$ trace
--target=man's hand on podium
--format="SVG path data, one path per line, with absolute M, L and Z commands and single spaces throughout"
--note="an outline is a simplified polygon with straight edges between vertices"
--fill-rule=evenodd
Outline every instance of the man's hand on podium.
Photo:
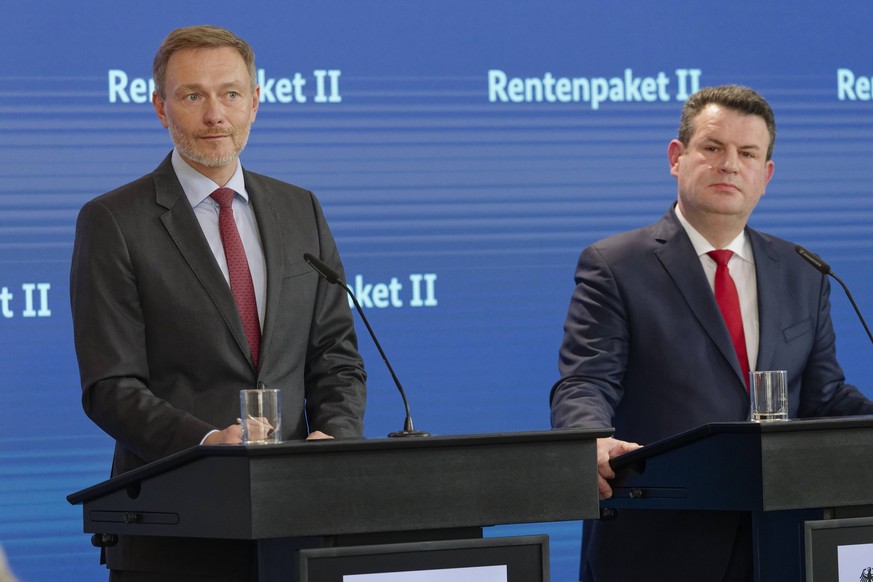
M 608 438 L 597 438 L 598 489 L 600 500 L 611 499 L 613 492 L 608 480 L 615 478 L 615 474 L 609 463 L 610 459 L 632 451 L 642 447 L 640 444 L 618 440 L 610 437 Z
M 230 444 L 240 444 L 242 441 L 242 432 L 240 424 L 233 424 L 222 430 L 217 430 L 212 432 L 203 440 L 202 444 L 207 445 Z
M 210 433 L 201 444 L 207 445 L 230 444 L 241 444 L 242 440 L 241 424 L 233 424 L 222 430 L 217 430 Z M 334 439 L 334 437 L 317 430 L 309 434 L 306 440 L 323 440 Z

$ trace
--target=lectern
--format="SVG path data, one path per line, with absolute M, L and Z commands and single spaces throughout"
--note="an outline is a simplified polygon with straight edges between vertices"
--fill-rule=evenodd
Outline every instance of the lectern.
M 258 540 L 261 580 L 297 579 L 286 570 L 294 567 L 275 540 L 293 540 L 298 548 L 306 545 L 379 544 L 417 540 L 429 541 L 481 537 L 483 526 L 596 518 L 599 514 L 595 438 L 611 434 L 612 430 L 566 430 L 539 432 L 398 439 L 299 442 L 254 446 L 198 446 L 67 496 L 72 504 L 82 504 L 85 533 L 198 537 Z
M 622 508 L 646 509 L 713 510 L 748 511 L 752 517 L 755 552 L 756 581 L 803 580 L 805 571 L 804 538 L 805 524 L 819 520 L 873 515 L 873 420 L 869 417 L 798 420 L 767 423 L 713 423 L 642 448 L 612 460 L 617 476 L 613 484 L 614 498 L 601 503 L 606 511 L 616 510 L 618 520 Z

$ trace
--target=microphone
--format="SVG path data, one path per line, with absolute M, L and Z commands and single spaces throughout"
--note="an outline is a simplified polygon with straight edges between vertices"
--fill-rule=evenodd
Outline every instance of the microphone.
M 799 245 L 795 245 L 795 252 L 825 276 L 831 276 L 840 284 L 848 298 L 865 330 L 869 338 L 873 343 L 873 335 L 867 325 L 865 320 L 845 283 L 834 273 L 829 265 L 816 254 Z
M 799 245 L 795 245 L 795 251 L 809 263 L 824 275 L 833 275 L 832 271 L 829 265 L 822 260 L 821 257 Z
M 406 416 L 403 431 L 389 433 L 387 437 L 425 437 L 430 436 L 430 432 L 415 430 L 414 427 L 406 394 L 378 340 L 363 310 L 356 297 L 341 278 L 338 273 L 329 267 L 322 261 L 309 253 L 304 253 L 303 258 L 317 274 L 330 284 L 339 284 L 351 298 L 374 343 L 378 350 L 403 400 Z

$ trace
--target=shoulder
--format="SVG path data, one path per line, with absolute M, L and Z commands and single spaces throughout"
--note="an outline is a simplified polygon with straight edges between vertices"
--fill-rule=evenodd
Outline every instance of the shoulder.
M 172 166 L 171 157 L 171 151 L 154 170 L 132 181 L 94 198 L 89 203 L 108 205 L 114 205 L 140 201 L 146 201 L 152 204 L 155 199 L 153 195 L 160 189 L 177 190 L 181 193 L 181 187 Z
M 307 199 L 316 198 L 311 191 L 293 184 L 265 175 L 243 169 L 243 173 L 247 189 L 255 193 L 260 193 L 287 196 Z
M 617 262 L 634 261 L 646 258 L 666 245 L 673 244 L 678 240 L 687 240 L 687 235 L 670 212 L 657 222 L 643 227 L 615 234 L 602 239 L 592 244 L 583 252 L 583 256 L 588 255 L 598 255 L 609 262 Z
M 252 202 L 255 214 L 259 223 L 264 225 L 275 224 L 295 224 L 299 228 L 305 225 L 311 225 L 317 230 L 326 230 L 326 220 L 320 202 L 312 191 L 306 189 L 272 177 L 244 170 L 246 188 Z
M 151 209 L 155 209 L 155 187 L 153 177 L 149 174 L 91 199 L 84 204 L 79 211 L 79 221 L 97 220 L 101 217 L 112 216 L 114 221 L 123 221 L 125 217 L 144 217 L 151 213 Z
M 281 218 L 286 218 L 293 216 L 313 215 L 317 220 L 322 216 L 322 210 L 318 199 L 312 191 L 290 183 L 268 176 L 244 170 L 246 188 L 256 208 L 261 207 Z
M 781 263 L 788 267 L 801 267 L 803 271 L 810 270 L 814 273 L 818 272 L 797 253 L 798 245 L 791 241 L 747 227 L 746 231 L 755 256 L 755 262 L 769 260 L 777 263 Z
M 611 235 L 600 240 L 592 244 L 591 247 L 602 250 L 607 250 L 616 252 L 631 251 L 638 250 L 645 247 L 654 246 L 658 239 L 656 235 L 658 223 L 651 225 Z
M 158 193 L 162 192 L 162 203 L 171 205 L 183 192 L 172 166 L 171 157 L 171 151 L 153 171 L 93 199 L 84 205 L 83 212 L 98 207 L 104 208 L 112 212 L 132 211 L 141 212 L 147 207 L 154 207 L 159 198 Z
M 794 291 L 803 289 L 814 295 L 827 291 L 829 287 L 826 276 L 796 252 L 796 243 L 748 228 L 747 233 L 754 253 L 755 267 L 759 280 L 780 281 L 787 288 Z

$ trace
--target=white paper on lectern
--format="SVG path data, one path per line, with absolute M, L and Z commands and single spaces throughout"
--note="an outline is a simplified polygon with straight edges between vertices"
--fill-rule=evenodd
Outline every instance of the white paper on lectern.
M 863 579 L 861 575 L 867 571 L 867 569 L 873 567 L 873 544 L 854 544 L 852 545 L 842 545 L 837 547 L 838 555 L 838 576 L 839 582 L 858 582 Z
M 507 568 L 504 564 L 497 566 L 490 566 L 417 571 L 348 575 L 343 576 L 343 582 L 508 582 Z

